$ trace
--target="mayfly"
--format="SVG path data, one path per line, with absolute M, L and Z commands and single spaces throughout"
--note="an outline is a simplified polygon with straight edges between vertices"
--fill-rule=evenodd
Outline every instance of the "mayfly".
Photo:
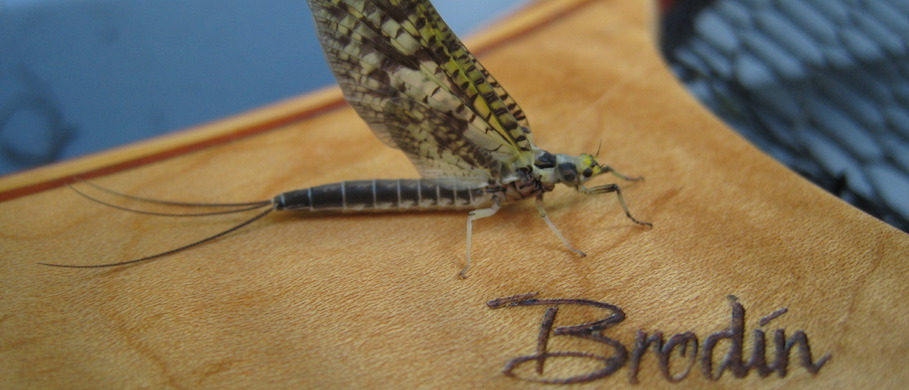
M 471 235 L 474 221 L 495 215 L 503 203 L 534 198 L 539 215 L 567 248 L 581 256 L 586 255 L 571 245 L 549 219 L 543 207 L 543 196 L 561 182 L 585 194 L 615 193 L 626 216 L 637 225 L 652 226 L 633 217 L 629 211 L 618 184 L 610 184 L 588 188 L 584 183 L 598 175 L 610 173 L 624 180 L 641 180 L 623 176 L 587 153 L 576 156 L 550 153 L 534 145 L 528 121 L 520 107 L 456 37 L 429 2 L 424 0 L 308 0 L 324 53 L 346 99 L 383 142 L 404 152 L 420 172 L 422 179 L 346 181 L 286 192 L 266 201 L 237 204 L 218 204 L 228 210 L 190 215 L 207 215 L 266 209 L 254 217 L 223 232 L 169 251 L 133 260 L 97 265 L 44 264 L 54 266 L 80 268 L 110 267 L 136 263 L 168 255 L 218 238 L 262 218 L 276 210 L 344 211 L 377 210 L 444 210 L 471 209 L 467 218 L 466 262 L 459 275 L 465 278 L 471 262 Z M 214 206 L 161 201 L 132 197 L 138 200 L 184 206 Z

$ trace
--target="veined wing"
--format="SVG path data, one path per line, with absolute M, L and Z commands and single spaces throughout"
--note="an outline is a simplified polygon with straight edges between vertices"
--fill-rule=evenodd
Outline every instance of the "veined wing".
M 428 2 L 413 0 L 309 0 L 319 33 L 320 40 L 332 69 L 348 100 L 385 144 L 402 149 L 424 176 L 430 178 L 455 178 L 463 183 L 481 185 L 498 178 L 502 168 L 510 169 L 532 165 L 534 148 L 528 124 L 521 109 L 467 50 Z

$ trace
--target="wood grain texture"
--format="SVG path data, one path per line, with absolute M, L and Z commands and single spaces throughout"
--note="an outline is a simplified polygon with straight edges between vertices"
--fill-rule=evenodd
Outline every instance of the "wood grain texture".
M 631 387 L 630 364 L 636 332 L 695 333 L 703 346 L 709 335 L 730 327 L 730 294 L 745 308 L 745 359 L 751 357 L 753 331 L 764 330 L 771 346 L 775 329 L 807 334 L 815 361 L 832 356 L 815 376 L 801 367 L 795 347 L 786 377 L 750 375 L 739 379 L 727 371 L 716 381 L 705 378 L 699 361 L 677 385 L 664 379 L 653 351 L 643 357 L 636 377 L 641 388 L 901 388 L 909 382 L 908 314 L 900 303 L 909 293 L 909 237 L 821 191 L 754 148 L 700 107 L 671 76 L 655 49 L 650 5 L 636 0 L 592 1 L 485 51 L 479 58 L 527 111 L 538 145 L 554 153 L 593 152 L 602 141 L 601 159 L 628 175 L 644 175 L 647 181 L 622 184 L 630 209 L 640 218 L 655 223 L 652 231 L 634 226 L 622 214 L 613 196 L 587 197 L 562 189 L 547 197 L 549 215 L 586 258 L 569 253 L 538 218 L 531 204 L 513 204 L 474 227 L 474 266 L 467 281 L 456 278 L 464 259 L 465 214 L 455 212 L 314 217 L 282 213 L 204 246 L 142 265 L 100 270 L 51 269 L 35 265 L 39 261 L 88 264 L 128 259 L 167 249 L 217 231 L 242 218 L 180 219 L 134 215 L 92 204 L 63 187 L 0 202 L 0 306 L 0 382 L 11 388 L 415 388 L 533 388 L 533 384 L 502 374 L 509 360 L 535 353 L 546 306 L 488 308 L 487 300 L 538 291 L 540 298 L 585 299 L 619 306 L 625 320 L 601 333 L 624 345 L 630 357 L 614 374 L 574 388 Z M 343 107 L 265 132 L 94 178 L 100 184 L 135 195 L 173 200 L 230 202 L 266 199 L 285 190 L 349 179 L 416 177 L 416 171 L 401 153 L 383 146 L 351 109 Z M 562 304 L 553 321 L 556 328 L 601 319 L 610 313 L 591 306 Z M 613 348 L 595 341 L 551 334 L 547 351 L 576 351 L 611 356 Z M 570 377 L 603 368 L 585 357 L 546 361 L 545 378 Z M 93 169 L 103 169 L 105 157 L 141 152 L 141 145 L 87 158 Z M 34 172 L 2 179 L 6 190 L 14 180 L 28 183 Z M 761 327 L 758 320 L 783 307 L 788 311 Z M 714 357 L 714 373 L 730 343 L 722 342 Z M 671 369 L 679 374 L 688 359 L 675 354 Z M 539 7 L 502 24 L 521 23 Z M 543 7 L 570 7 L 569 2 L 544 2 Z M 79 173 L 67 162 L 52 169 Z M 307 108 L 287 107 L 286 116 Z M 532 364 L 519 373 L 533 376 Z

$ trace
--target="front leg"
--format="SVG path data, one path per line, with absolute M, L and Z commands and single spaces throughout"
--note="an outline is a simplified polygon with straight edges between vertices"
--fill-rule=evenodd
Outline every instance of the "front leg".
M 609 173 L 626 181 L 643 181 L 644 179 L 642 176 L 630 177 L 618 172 L 610 166 L 605 165 L 601 167 L 603 171 L 599 174 Z
M 459 275 L 462 279 L 466 279 L 467 277 L 466 273 L 470 267 L 471 261 L 472 226 L 474 220 L 489 217 L 497 213 L 500 207 L 500 200 L 498 196 L 493 195 L 491 208 L 479 209 L 469 212 L 467 221 L 466 254 L 466 263 L 464 267 L 460 272 Z
M 615 193 L 622 208 L 626 216 L 635 223 L 640 225 L 650 227 L 652 228 L 653 224 L 649 222 L 644 222 L 639 220 L 632 216 L 626 204 L 620 188 L 616 183 L 606 185 L 598 186 L 589 189 L 581 185 L 576 189 L 580 192 L 590 195 L 608 193 Z M 626 177 L 618 174 L 613 171 L 613 173 L 620 177 L 630 180 L 641 180 L 641 178 L 637 178 L 629 179 Z

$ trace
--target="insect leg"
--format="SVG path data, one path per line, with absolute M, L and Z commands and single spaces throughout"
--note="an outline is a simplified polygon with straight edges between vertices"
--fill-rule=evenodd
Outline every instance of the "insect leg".
M 540 215 L 549 227 L 557 236 L 563 243 L 568 249 L 583 257 L 587 254 L 573 247 L 568 241 L 561 233 L 556 226 L 552 223 L 543 207 L 543 197 L 539 195 L 536 199 L 535 203 Z
M 614 192 L 615 193 L 622 208 L 627 218 L 628 218 L 635 223 L 644 226 L 653 228 L 653 224 L 649 222 L 644 222 L 639 220 L 632 216 L 627 206 L 619 186 L 615 183 L 589 188 L 581 186 L 578 190 L 583 193 L 591 195 L 597 194 L 610 193 Z M 628 180 L 638 180 L 642 178 L 636 178 Z M 621 177 L 625 176 L 618 176 Z
M 644 176 L 630 177 L 616 171 L 612 167 L 605 165 L 601 165 L 602 172 L 599 174 L 606 173 L 610 173 L 617 177 L 627 181 L 644 181 Z
M 459 276 L 463 279 L 467 278 L 466 272 L 468 271 L 471 263 L 471 253 L 472 229 L 473 221 L 491 216 L 497 213 L 500 207 L 500 201 L 498 196 L 493 196 L 492 200 L 493 202 L 492 206 L 488 208 L 474 210 L 468 213 L 466 245 L 466 262 L 464 268 L 459 272 Z

